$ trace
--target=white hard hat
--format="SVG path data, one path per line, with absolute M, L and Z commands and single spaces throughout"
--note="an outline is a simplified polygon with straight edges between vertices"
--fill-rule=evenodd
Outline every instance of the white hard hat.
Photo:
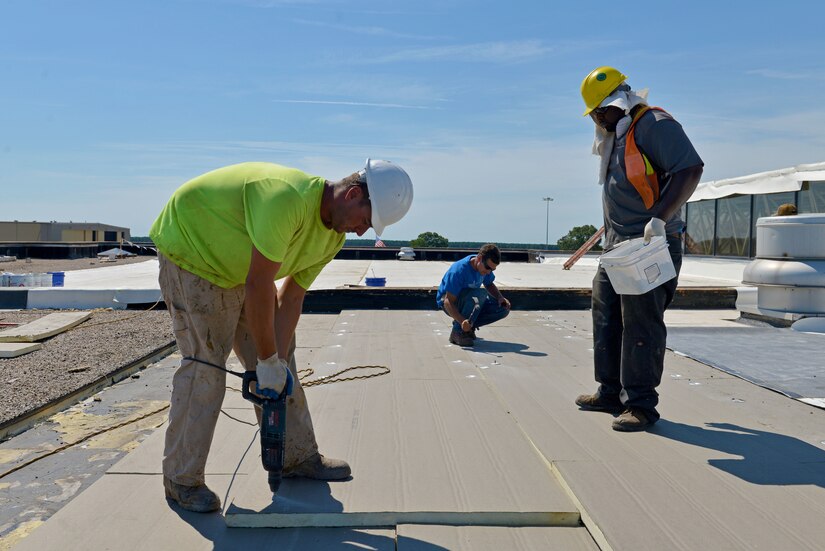
M 409 210 L 413 199 L 413 189 L 412 182 L 408 174 L 401 168 L 388 161 L 368 159 L 364 168 L 371 206 L 371 222 L 376 234 L 381 235 L 386 226 L 396 223 L 404 217 Z

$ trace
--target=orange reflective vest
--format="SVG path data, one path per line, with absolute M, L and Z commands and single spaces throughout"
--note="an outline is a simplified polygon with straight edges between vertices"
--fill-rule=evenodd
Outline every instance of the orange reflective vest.
M 648 158 L 638 147 L 635 141 L 635 125 L 644 113 L 650 110 L 666 111 L 658 107 L 645 106 L 635 115 L 627 133 L 624 156 L 626 177 L 640 195 L 646 208 L 650 209 L 659 198 L 660 192 L 658 177 Z

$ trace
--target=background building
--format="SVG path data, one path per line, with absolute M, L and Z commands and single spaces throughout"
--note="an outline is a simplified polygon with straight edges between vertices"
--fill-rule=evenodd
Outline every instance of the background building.
M 55 242 L 59 243 L 78 242 L 118 242 L 122 240 L 127 241 L 131 239 L 129 228 L 96 223 L 53 222 L 40 222 L 0 221 L 0 242 L 4 243 L 19 242 Z
M 773 215 L 780 204 L 794 204 L 800 214 L 825 212 L 825 163 L 816 163 L 729 179 L 700 183 L 686 206 L 686 228 L 685 254 L 707 255 L 750 258 L 756 255 L 756 223 L 758 218 Z
M 100 252 L 116 245 L 139 254 L 153 254 L 154 250 L 130 244 L 131 237 L 129 228 L 90 222 L 75 223 L 71 222 L 42 222 L 0 221 L 0 255 L 37 258 L 93 258 Z

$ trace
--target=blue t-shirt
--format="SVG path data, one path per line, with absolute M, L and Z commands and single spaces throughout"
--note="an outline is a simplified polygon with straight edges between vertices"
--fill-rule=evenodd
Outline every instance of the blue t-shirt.
M 480 288 L 482 284 L 486 286 L 494 282 L 495 276 L 493 272 L 483 275 L 474 268 L 469 261 L 477 255 L 470 255 L 453 263 L 443 277 L 438 290 L 436 298 L 437 305 L 439 309 L 443 308 L 443 299 L 446 292 L 458 296 L 463 289 L 470 288 Z

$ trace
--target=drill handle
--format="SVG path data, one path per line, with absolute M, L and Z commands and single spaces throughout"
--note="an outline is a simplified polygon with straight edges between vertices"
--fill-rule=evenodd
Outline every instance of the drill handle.
M 257 385 L 258 380 L 256 371 L 245 371 L 243 375 L 242 390 L 242 394 L 243 398 L 252 402 L 258 405 L 262 405 L 266 400 L 276 400 L 285 395 L 291 395 L 293 391 L 294 379 L 290 369 L 286 370 L 287 377 L 286 384 L 281 394 L 276 393 L 270 389 L 260 389 Z M 250 388 L 252 383 L 255 383 L 255 392 L 251 391 Z

